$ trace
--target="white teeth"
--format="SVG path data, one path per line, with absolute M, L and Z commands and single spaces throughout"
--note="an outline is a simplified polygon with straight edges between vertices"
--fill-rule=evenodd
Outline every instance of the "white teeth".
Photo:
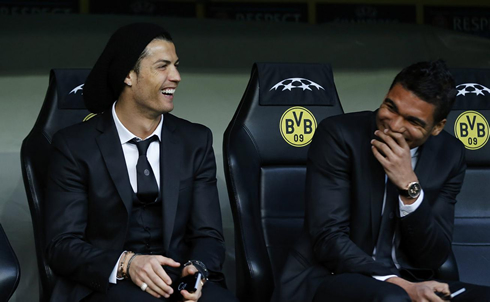
M 161 93 L 167 95 L 173 95 L 175 93 L 175 89 L 169 88 L 167 89 L 165 89 L 161 90 Z

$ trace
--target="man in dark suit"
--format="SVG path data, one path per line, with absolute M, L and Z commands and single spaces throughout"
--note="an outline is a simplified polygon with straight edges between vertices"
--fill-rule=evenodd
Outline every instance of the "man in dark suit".
M 53 152 L 49 173 L 46 210 L 47 244 L 46 256 L 52 269 L 60 277 L 55 287 L 51 301 L 164 301 L 181 293 L 184 301 L 237 301 L 225 288 L 224 276 L 221 272 L 224 256 L 224 244 L 216 182 L 216 168 L 210 129 L 168 114 L 173 108 L 173 97 L 181 79 L 178 70 L 179 61 L 170 34 L 158 25 L 139 23 L 120 28 L 111 38 L 88 77 L 84 87 L 84 98 L 88 109 L 98 115 L 86 122 L 62 130 L 53 137 Z M 193 292 L 171 288 L 179 277 L 199 274 L 203 277 L 196 280 L 197 290 Z
M 319 125 L 308 154 L 306 188 L 306 227 L 308 235 L 296 245 L 287 262 L 275 295 L 277 301 L 442 301 L 439 296 L 447 296 L 463 287 L 467 290 L 453 301 L 488 301 L 490 294 L 489 288 L 456 282 L 434 281 L 435 273 L 451 252 L 451 245 L 456 197 L 462 186 L 466 167 L 463 146 L 459 141 L 443 130 L 447 116 L 456 96 L 454 81 L 442 61 L 417 63 L 402 70 L 395 78 L 386 97 L 377 111 L 352 113 L 326 119 Z

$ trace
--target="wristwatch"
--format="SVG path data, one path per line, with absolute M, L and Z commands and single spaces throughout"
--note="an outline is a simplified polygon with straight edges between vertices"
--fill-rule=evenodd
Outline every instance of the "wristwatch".
M 198 260 L 187 260 L 189 261 L 184 264 L 184 267 L 191 265 L 195 265 L 193 266 L 201 273 L 202 277 L 205 281 L 207 281 L 209 276 L 209 272 L 206 267 L 204 263 Z
M 408 186 L 407 190 L 401 189 L 399 189 L 399 194 L 402 196 L 408 197 L 409 198 L 414 199 L 418 198 L 421 192 L 421 187 L 419 183 L 417 182 L 412 182 L 408 184 Z

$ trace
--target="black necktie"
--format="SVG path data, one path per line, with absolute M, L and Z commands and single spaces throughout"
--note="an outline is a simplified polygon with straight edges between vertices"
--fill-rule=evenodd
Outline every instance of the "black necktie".
M 128 142 L 134 144 L 138 147 L 139 156 L 136 167 L 137 171 L 137 192 L 136 194 L 139 200 L 143 203 L 152 203 L 157 199 L 159 191 L 155 176 L 146 155 L 147 155 L 147 150 L 152 141 L 158 140 L 158 136 L 154 135 L 146 140 L 141 140 L 134 138 Z
M 398 208 L 398 191 L 395 185 L 394 186 L 388 178 L 386 185 L 386 200 L 381 223 L 380 231 L 377 244 L 376 251 L 376 260 L 380 262 L 385 263 L 390 266 L 394 265 L 392 257 L 393 238 L 395 233 L 396 226 L 397 216 L 395 212 Z

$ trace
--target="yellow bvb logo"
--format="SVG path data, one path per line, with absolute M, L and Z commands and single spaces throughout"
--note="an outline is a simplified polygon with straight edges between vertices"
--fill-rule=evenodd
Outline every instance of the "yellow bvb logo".
M 303 147 L 308 145 L 311 141 L 313 137 L 315 131 L 317 127 L 317 122 L 314 116 L 308 109 L 299 106 L 295 106 L 290 108 L 284 112 L 280 120 L 280 124 L 279 126 L 281 134 L 284 140 L 289 144 L 295 147 Z
M 483 115 L 476 111 L 465 111 L 458 116 L 455 122 L 454 127 L 454 132 L 456 137 L 461 140 L 467 149 L 472 150 L 476 150 L 481 148 L 488 142 L 490 134 L 489 129 L 489 125 L 486 119 Z

